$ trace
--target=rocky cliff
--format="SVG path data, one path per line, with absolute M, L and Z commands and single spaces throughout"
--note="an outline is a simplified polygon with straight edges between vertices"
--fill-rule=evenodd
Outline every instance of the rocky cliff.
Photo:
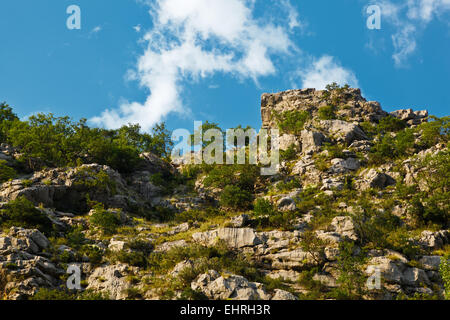
M 135 172 L 122 174 L 105 165 L 91 164 L 70 168 L 50 168 L 27 174 L 0 185 L 0 292 L 5 299 L 95 298 L 100 299 L 272 299 L 276 300 L 315 299 L 444 299 L 446 286 L 443 276 L 449 269 L 449 189 L 448 118 L 430 119 L 426 111 L 400 110 L 390 114 L 382 110 L 380 103 L 364 100 L 360 90 L 346 87 L 330 87 L 325 90 L 303 89 L 263 95 L 261 105 L 263 128 L 280 128 L 281 162 L 277 176 L 261 177 L 253 166 L 184 166 L 182 170 L 150 154 L 141 154 L 142 164 Z M 70 292 L 66 286 L 68 264 L 78 266 L 81 271 L 81 289 Z M 12 164 L 20 157 L 20 151 L 4 143 L 0 150 L 0 159 Z

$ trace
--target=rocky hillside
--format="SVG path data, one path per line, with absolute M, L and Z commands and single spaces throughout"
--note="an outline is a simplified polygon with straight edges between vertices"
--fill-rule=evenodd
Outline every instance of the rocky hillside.
M 391 113 L 384 112 L 379 103 L 364 100 L 359 89 L 331 85 L 321 92 L 313 89 L 294 90 L 262 96 L 261 109 L 263 128 L 280 130 L 281 161 L 277 176 L 260 176 L 260 167 L 251 165 L 178 165 L 147 151 L 131 158 L 133 165 L 130 170 L 114 156 L 104 156 L 91 146 L 77 153 L 78 162 L 62 162 L 59 149 L 72 144 L 64 143 L 37 153 L 18 133 L 21 127 L 30 126 L 40 132 L 49 126 L 18 123 L 11 115 L 0 117 L 0 242 L 0 299 L 255 299 L 272 300 L 324 299 L 449 299 L 450 281 L 449 209 L 450 205 L 449 118 L 430 117 L 426 111 L 401 110 Z M 66 285 L 68 266 L 78 266 L 81 271 L 81 290 L 69 290 Z M 80 134 L 77 129 L 66 141 L 71 142 Z

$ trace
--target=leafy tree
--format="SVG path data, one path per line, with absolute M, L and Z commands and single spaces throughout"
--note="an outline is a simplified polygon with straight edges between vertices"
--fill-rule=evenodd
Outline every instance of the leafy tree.
M 2 160 L 0 160 L 0 184 L 4 182 L 14 178 L 17 174 L 15 170 L 9 166 L 8 166 L 6 161 Z
M 224 207 L 235 209 L 248 209 L 251 204 L 252 196 L 250 192 L 242 189 L 237 186 L 231 185 L 227 185 L 221 194 L 220 199 L 220 204 Z
M 23 159 L 32 170 L 37 170 L 44 166 L 73 166 L 83 163 L 96 163 L 108 165 L 121 172 L 132 172 L 140 161 L 139 154 L 143 152 L 152 152 L 161 157 L 168 157 L 172 146 L 170 135 L 164 123 L 156 125 L 151 134 L 140 132 L 140 126 L 131 124 L 116 130 L 109 130 L 88 127 L 86 118 L 74 123 L 69 117 L 56 117 L 52 114 L 39 114 L 31 116 L 27 121 L 21 121 L 16 118 L 9 107 L 3 104 L 0 115 L 0 131 L 4 140 L 21 149 L 24 155 Z
M 10 127 L 12 122 L 18 120 L 18 119 L 17 115 L 13 113 L 12 108 L 4 102 L 0 104 L 0 143 L 6 141 L 7 133 Z

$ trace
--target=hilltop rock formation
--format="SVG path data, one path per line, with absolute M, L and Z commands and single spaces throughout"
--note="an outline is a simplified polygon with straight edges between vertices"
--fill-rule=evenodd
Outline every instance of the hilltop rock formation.
M 281 160 L 278 173 L 268 177 L 259 175 L 259 169 L 249 165 L 224 166 L 206 165 L 191 166 L 178 159 L 170 163 L 150 153 L 142 153 L 139 165 L 131 172 L 121 173 L 108 166 L 93 163 L 67 168 L 49 168 L 34 172 L 22 171 L 17 164 L 21 151 L 6 144 L 0 144 L 0 159 L 21 172 L 16 177 L 0 184 L 0 295 L 8 299 L 44 298 L 53 292 L 79 299 L 103 294 L 111 299 L 221 299 L 244 300 L 349 299 L 370 299 L 443 298 L 446 287 L 441 275 L 449 255 L 448 144 L 448 120 L 436 121 L 428 128 L 428 112 L 404 109 L 389 113 L 382 110 L 380 103 L 366 100 L 359 89 L 344 87 L 331 87 L 326 90 L 304 89 L 262 95 L 261 110 L 263 129 L 280 129 Z M 80 292 L 69 292 L 64 288 L 68 265 L 78 266 L 82 271 Z M 381 286 L 374 289 L 366 284 L 371 279 Z M 292 117 L 284 126 L 282 116 L 286 112 Z

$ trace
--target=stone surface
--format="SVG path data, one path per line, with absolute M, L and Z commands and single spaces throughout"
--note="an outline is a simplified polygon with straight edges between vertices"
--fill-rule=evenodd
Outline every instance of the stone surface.
M 131 284 L 125 279 L 130 270 L 130 267 L 124 264 L 116 264 L 118 265 L 113 265 L 96 268 L 86 281 L 88 281 L 88 285 L 87 289 L 91 289 L 93 290 L 107 293 L 111 299 L 118 300 L 125 300 L 128 296 L 127 289 L 131 288 Z
M 219 240 L 223 241 L 232 248 L 240 248 L 249 246 L 253 246 L 261 243 L 261 241 L 258 237 L 254 230 L 250 228 L 222 228 L 216 230 L 199 233 L 194 233 L 192 236 L 193 240 L 202 244 L 207 245 L 213 245 Z
M 191 283 L 191 288 L 195 291 L 199 291 L 206 295 L 209 299 L 218 300 L 270 300 L 271 296 L 265 291 L 262 284 L 258 283 L 250 282 L 244 277 L 231 274 L 221 276 L 215 270 L 210 270 L 209 272 L 201 275 Z

